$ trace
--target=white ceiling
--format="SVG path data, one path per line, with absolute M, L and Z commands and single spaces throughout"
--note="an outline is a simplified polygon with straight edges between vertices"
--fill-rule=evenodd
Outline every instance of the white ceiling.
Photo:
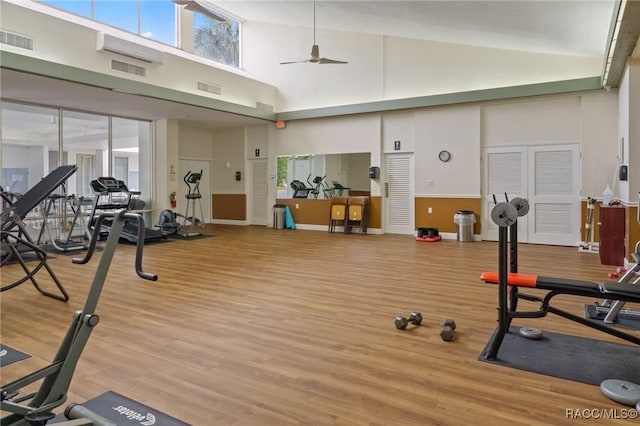
M 525 51 L 579 56 L 604 57 L 615 1 L 611 0 L 445 0 L 410 1 L 398 0 L 373 1 L 357 0 L 316 0 L 316 28 L 370 34 L 378 34 L 408 38 L 465 44 Z M 228 12 L 243 20 L 313 28 L 314 0 L 236 0 L 230 1 L 198 0 L 212 4 L 221 12 Z

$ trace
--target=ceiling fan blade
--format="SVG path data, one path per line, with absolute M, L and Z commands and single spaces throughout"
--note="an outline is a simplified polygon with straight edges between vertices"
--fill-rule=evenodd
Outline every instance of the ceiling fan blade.
M 317 63 L 320 64 L 348 64 L 348 62 L 344 61 L 335 60 L 327 58 L 320 58 Z
M 289 64 L 302 63 L 306 63 L 310 61 L 306 60 L 302 60 L 300 61 L 292 61 L 280 62 L 280 64 Z

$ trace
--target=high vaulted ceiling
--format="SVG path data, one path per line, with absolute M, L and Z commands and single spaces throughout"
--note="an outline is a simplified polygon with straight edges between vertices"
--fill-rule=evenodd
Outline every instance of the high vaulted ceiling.
M 604 57 L 615 4 L 616 0 L 488 0 L 433 0 L 421 1 L 387 0 L 383 1 L 345 0 L 317 0 L 315 4 L 316 26 L 321 29 L 393 36 L 534 52 L 579 56 Z M 237 0 L 229 1 L 197 0 L 211 4 L 219 10 L 228 12 L 243 20 L 313 28 L 314 0 Z
M 602 58 L 604 67 L 610 37 L 613 15 L 620 3 L 616 0 L 446 0 L 407 1 L 399 0 L 372 1 L 366 0 L 316 0 L 315 7 L 317 28 L 341 31 L 384 35 L 527 51 Z M 177 106 L 165 101 L 112 92 L 89 86 L 82 86 L 38 76 L 2 70 L 2 90 L 4 98 L 33 103 L 62 106 L 67 108 L 148 119 L 188 117 L 193 123 L 214 128 L 233 125 L 254 124 L 261 120 L 185 105 Z M 235 0 L 231 1 L 197 0 L 244 21 L 256 21 L 308 28 L 310 36 L 314 21 L 314 0 Z M 633 44 L 626 43 L 625 50 L 620 56 L 620 70 L 635 47 L 635 55 L 640 57 L 640 48 L 636 47 L 637 33 L 640 29 L 640 0 L 628 0 L 626 8 L 628 34 L 622 34 Z M 180 111 L 176 117 L 176 106 Z M 618 43 L 616 50 L 623 45 Z

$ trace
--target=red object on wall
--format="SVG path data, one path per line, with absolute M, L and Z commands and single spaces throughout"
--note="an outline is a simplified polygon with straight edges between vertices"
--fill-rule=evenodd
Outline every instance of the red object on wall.
M 600 206 L 599 240 L 600 238 L 599 248 L 599 253 L 602 265 L 620 266 L 624 264 L 625 252 L 625 208 L 622 206 Z

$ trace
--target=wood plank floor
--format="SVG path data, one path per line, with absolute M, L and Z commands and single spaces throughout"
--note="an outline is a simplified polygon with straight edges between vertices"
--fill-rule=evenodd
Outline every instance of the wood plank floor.
M 495 327 L 497 287 L 479 282 L 480 272 L 497 269 L 497 242 L 458 243 L 447 239 L 437 243 L 417 243 L 410 236 L 329 234 L 316 231 L 274 230 L 270 228 L 209 225 L 205 231 L 214 237 L 190 241 L 174 241 L 145 246 L 144 270 L 160 275 L 157 283 L 138 279 L 133 269 L 134 247 L 120 244 L 97 310 L 101 320 L 90 338 L 71 385 L 69 401 L 82 402 L 110 389 L 195 425 L 549 425 L 575 424 L 576 420 L 566 418 L 566 409 L 624 408 L 603 397 L 597 387 L 488 364 L 476 360 Z M 32 358 L 1 368 L 3 384 L 50 362 L 75 310 L 81 308 L 101 253 L 97 253 L 87 265 L 71 264 L 71 256 L 58 255 L 49 262 L 72 295 L 68 304 L 39 295 L 28 282 L 1 295 L 1 342 L 31 354 Z M 601 280 L 614 268 L 600 265 L 597 254 L 581 253 L 574 247 L 520 245 L 520 270 L 545 275 Z M 542 319 L 516 321 L 517 325 L 529 325 L 551 331 L 615 341 L 602 333 L 551 315 Z M 401 332 L 394 328 L 394 317 L 414 310 L 423 312 L 423 326 Z M 444 318 L 454 318 L 458 326 L 456 340 L 443 343 L 437 332 Z M 581 314 L 586 299 L 558 296 L 556 306 Z M 1 268 L 3 284 L 20 275 L 19 266 L 12 265 Z M 638 424 L 628 420 L 616 420 L 616 424 Z

